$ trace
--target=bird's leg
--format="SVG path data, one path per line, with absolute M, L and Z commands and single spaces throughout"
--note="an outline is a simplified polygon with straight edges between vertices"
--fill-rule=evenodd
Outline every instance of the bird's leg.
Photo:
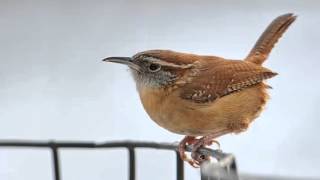
M 191 156 L 193 160 L 198 165 L 204 161 L 210 158 L 204 155 L 198 152 L 199 148 L 206 146 L 209 146 L 213 144 L 211 143 L 216 143 L 220 150 L 220 143 L 214 139 L 220 136 L 230 132 L 230 130 L 221 130 L 203 137 L 199 139 L 198 139 L 196 143 L 194 143 L 192 151 Z
M 190 165 L 194 167 L 198 167 L 198 163 L 196 166 L 196 162 L 192 159 L 187 157 L 186 152 L 186 147 L 187 145 L 191 145 L 195 143 L 196 143 L 197 140 L 196 137 L 192 136 L 185 136 L 179 144 L 178 149 L 180 156 L 180 157 L 183 161 L 187 161 Z

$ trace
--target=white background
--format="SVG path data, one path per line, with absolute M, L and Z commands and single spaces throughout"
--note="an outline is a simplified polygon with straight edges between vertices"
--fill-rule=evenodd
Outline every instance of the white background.
M 237 135 L 228 135 L 219 139 L 224 151 L 234 153 L 237 158 L 240 172 L 269 175 L 320 177 L 319 103 L 320 29 L 320 2 L 316 1 L 208 1 L 30 1 L 18 1 L 0 0 L 0 139 L 57 140 L 87 140 L 100 142 L 110 140 L 141 140 L 161 142 L 170 142 L 179 141 L 182 136 L 172 134 L 159 127 L 148 118 L 141 105 L 132 79 L 126 67 L 114 64 L 102 63 L 101 59 L 108 56 L 131 56 L 137 52 L 149 49 L 169 49 L 200 54 L 210 54 L 236 59 L 245 57 L 260 34 L 272 19 L 281 14 L 292 11 L 300 16 L 276 46 L 265 66 L 280 74 L 268 82 L 274 89 L 270 91 L 272 98 L 262 116 L 255 121 L 247 132 Z M 62 152 L 63 180 L 79 180 L 126 179 L 127 174 L 126 161 L 126 151 L 80 150 L 67 150 Z M 0 180 L 16 180 L 21 179 L 44 180 L 51 179 L 50 153 L 46 150 L 10 149 L 0 148 Z M 174 156 L 171 152 L 138 150 L 138 176 L 139 180 L 156 179 L 175 179 Z M 187 180 L 200 178 L 198 171 L 187 167 L 186 172 Z

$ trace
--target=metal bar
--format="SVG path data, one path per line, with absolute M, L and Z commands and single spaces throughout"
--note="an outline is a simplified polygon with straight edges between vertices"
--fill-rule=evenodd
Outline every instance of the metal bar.
M 237 169 L 236 160 L 233 160 L 233 161 L 230 167 L 232 171 L 233 170 L 235 172 L 237 172 Z
M 177 144 L 169 143 L 160 143 L 150 142 L 128 141 L 116 141 L 118 142 L 113 141 L 102 143 L 85 142 L 67 141 L 54 141 L 55 146 L 61 148 L 122 148 L 131 148 L 129 147 L 146 148 L 162 149 L 169 150 L 176 150 L 177 146 Z M 10 141 L 0 140 L 0 146 L 7 147 L 40 147 L 38 148 L 44 147 L 42 148 L 50 147 L 52 142 L 32 141 L 26 141 L 16 140 Z
M 203 167 L 200 167 L 201 179 L 202 180 L 219 180 L 221 179 L 217 179 L 213 177 L 208 176 L 208 175 L 207 171 L 206 173 Z
M 179 152 L 176 152 L 176 171 L 177 169 L 176 175 L 176 179 L 179 180 L 184 180 L 184 162 L 181 160 Z
M 176 166 L 177 170 L 176 179 L 179 180 L 184 180 L 184 164 L 179 155 L 177 151 L 177 144 L 169 143 L 142 142 L 132 141 L 118 141 L 106 142 L 102 143 L 86 142 L 64 141 L 55 142 L 33 141 L 23 141 L 19 140 L 11 141 L 0 140 L 0 147 L 25 147 L 46 148 L 50 148 L 52 152 L 53 158 L 54 174 L 55 180 L 61 180 L 59 163 L 58 148 L 116 148 L 127 148 L 129 153 L 129 180 L 135 180 L 135 168 L 136 170 L 135 161 L 135 153 L 134 148 L 149 148 L 167 150 L 176 151 Z M 211 156 L 215 158 L 220 162 L 222 162 L 221 167 L 227 168 L 226 169 L 227 174 L 231 173 L 235 173 L 234 179 L 238 179 L 236 165 L 234 157 L 229 154 L 225 154 L 219 150 L 214 150 L 206 148 L 201 148 L 198 152 L 202 154 Z M 203 173 L 203 169 L 201 167 L 201 180 L 216 180 L 218 177 L 209 177 L 208 174 Z M 186 146 L 186 150 L 190 152 L 192 149 L 192 145 Z M 220 172 L 215 170 L 213 172 Z
M 239 178 L 237 173 L 236 162 L 234 156 L 230 154 L 222 154 L 224 155 L 220 156 L 217 162 L 212 162 L 208 161 L 202 163 L 200 168 L 201 174 L 201 180 L 239 180 Z
M 128 147 L 129 155 L 129 180 L 135 180 L 135 152 L 133 147 L 129 148 Z
M 53 165 L 54 175 L 54 179 L 57 180 L 61 180 L 60 173 L 59 161 L 58 148 L 54 145 L 56 144 L 52 143 L 51 148 L 53 160 Z
M 54 144 L 56 147 L 60 147 L 69 148 L 67 147 L 76 148 L 91 148 L 95 147 L 95 143 L 87 142 L 76 142 L 72 141 L 68 142 L 62 141 L 58 142 L 54 141 L 47 142 L 39 141 L 21 140 L 14 140 L 10 141 L 6 140 L 0 140 L 0 147 L 35 147 L 42 148 L 40 147 L 46 148 L 51 147 L 54 142 Z
M 232 170 L 230 170 L 233 174 L 233 176 L 234 180 L 239 180 L 239 174 L 238 176 L 237 166 L 235 158 L 233 158 L 232 164 L 230 165 L 230 169 Z

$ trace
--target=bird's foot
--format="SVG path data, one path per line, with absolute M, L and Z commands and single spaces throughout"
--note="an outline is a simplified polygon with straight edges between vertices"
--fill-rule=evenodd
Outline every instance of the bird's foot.
M 198 150 L 203 147 L 212 145 L 214 142 L 218 147 L 219 150 L 220 148 L 220 143 L 213 138 L 217 136 L 210 135 L 209 136 L 205 136 L 198 139 L 196 137 L 190 136 L 185 136 L 183 140 L 179 143 L 178 149 L 180 156 L 180 158 L 184 161 L 188 162 L 190 165 L 196 168 L 199 168 L 201 163 L 210 158 L 210 156 L 202 154 Z M 187 145 L 192 145 L 191 158 L 187 156 L 186 151 L 186 146 L 189 146 Z
M 180 156 L 180 157 L 182 160 L 187 162 L 192 166 L 196 168 L 200 167 L 199 166 L 199 163 L 195 161 L 195 160 L 188 157 L 186 153 L 186 146 L 189 145 L 195 144 L 197 141 L 197 139 L 195 137 L 191 136 L 185 136 L 183 140 L 179 143 L 178 149 Z
M 210 157 L 210 156 L 202 154 L 199 152 L 197 151 L 202 147 L 209 146 L 213 144 L 214 142 L 218 147 L 219 150 L 220 148 L 220 143 L 217 141 L 211 138 L 209 137 L 211 136 L 205 136 L 199 139 L 198 139 L 196 143 L 194 143 L 193 148 L 191 154 L 192 159 L 196 165 L 197 163 L 198 167 L 201 163 L 209 159 Z

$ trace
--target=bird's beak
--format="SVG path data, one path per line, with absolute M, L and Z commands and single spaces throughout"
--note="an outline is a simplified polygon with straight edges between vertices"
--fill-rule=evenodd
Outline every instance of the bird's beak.
M 129 57 L 108 57 L 102 60 L 105 62 L 110 62 L 122 64 L 129 66 L 129 67 L 138 71 L 140 71 L 140 67 L 136 64 L 134 63 L 133 58 Z

